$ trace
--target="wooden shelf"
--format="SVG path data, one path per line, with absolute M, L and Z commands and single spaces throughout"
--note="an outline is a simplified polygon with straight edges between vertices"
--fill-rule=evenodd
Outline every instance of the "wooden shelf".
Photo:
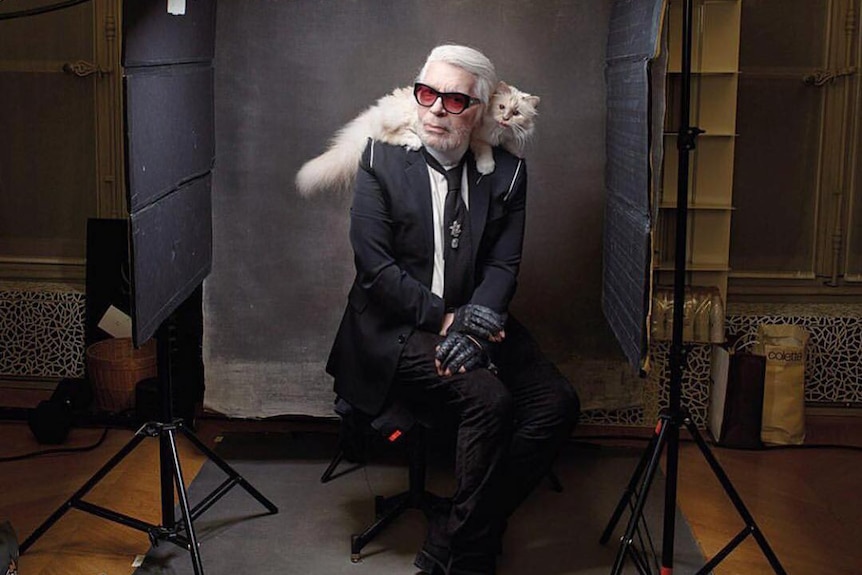
M 687 262 L 686 267 L 686 272 L 720 272 L 725 273 L 730 271 L 730 266 L 716 265 L 705 263 L 701 263 Z M 674 272 L 675 267 L 673 262 L 660 264 L 656 267 L 656 271 L 661 271 Z
M 732 205 L 706 204 L 690 204 L 688 204 L 688 210 L 705 210 L 728 211 L 736 209 Z M 658 207 L 663 210 L 677 210 L 677 204 L 668 202 L 670 203 L 661 203 Z
M 705 131 L 705 135 L 735 135 L 736 115 L 736 97 L 738 85 L 738 76 L 734 74 L 723 74 L 721 75 L 696 75 L 691 77 L 691 95 L 689 124 Z M 677 132 L 680 124 L 680 94 L 682 86 L 682 77 L 677 75 L 667 77 L 667 113 L 665 127 L 665 132 Z
M 741 0 L 695 0 L 693 7 L 691 90 L 689 125 L 703 130 L 689 154 L 688 201 L 686 251 L 686 271 L 690 286 L 716 286 L 726 302 L 731 218 L 734 210 L 732 192 L 736 128 Z M 668 71 L 666 78 L 666 113 L 663 139 L 665 148 L 661 187 L 657 199 L 658 219 L 654 232 L 656 286 L 672 284 L 676 245 L 676 221 L 679 154 L 675 151 L 680 122 L 682 19 L 682 3 L 678 0 L 670 0 L 668 13 L 669 35 Z
M 700 73 L 713 73 L 736 72 L 738 68 L 741 4 L 740 0 L 698 0 L 694 2 L 693 23 L 692 71 Z M 671 0 L 669 7 L 669 41 L 671 48 L 669 55 L 668 72 L 681 72 L 681 51 L 672 49 L 682 45 L 682 3 Z

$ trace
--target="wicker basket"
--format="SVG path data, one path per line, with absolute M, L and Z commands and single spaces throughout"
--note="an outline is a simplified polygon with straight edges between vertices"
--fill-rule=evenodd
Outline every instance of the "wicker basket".
M 113 413 L 118 413 L 134 408 L 135 385 L 140 381 L 157 375 L 157 356 L 155 340 L 151 339 L 138 349 L 134 349 L 131 338 L 115 338 L 101 341 L 89 346 L 86 351 L 88 372 L 93 385 L 96 407 L 101 410 Z

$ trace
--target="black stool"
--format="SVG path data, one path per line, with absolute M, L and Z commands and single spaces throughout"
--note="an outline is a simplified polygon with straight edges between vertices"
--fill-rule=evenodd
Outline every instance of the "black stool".
M 429 518 L 434 509 L 447 505 L 447 499 L 436 495 L 426 490 L 427 458 L 427 435 L 428 424 L 418 420 L 408 408 L 399 402 L 391 403 L 378 417 L 370 417 L 356 409 L 339 397 L 335 405 L 335 410 L 341 418 L 339 450 L 321 477 L 321 482 L 325 483 L 337 477 L 334 472 L 344 458 L 360 466 L 365 464 L 367 443 L 365 439 L 369 429 L 380 435 L 390 444 L 408 442 L 408 490 L 390 497 L 376 496 L 374 501 L 375 521 L 360 533 L 351 536 L 351 561 L 355 563 L 361 560 L 361 550 L 393 521 L 409 509 L 419 509 Z

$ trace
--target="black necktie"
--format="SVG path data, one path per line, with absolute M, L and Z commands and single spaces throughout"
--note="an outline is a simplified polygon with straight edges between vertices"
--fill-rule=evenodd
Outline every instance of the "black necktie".
M 473 288 L 472 249 L 469 214 L 461 193 L 461 182 L 464 163 L 463 159 L 454 169 L 447 170 L 429 153 L 423 147 L 423 152 L 428 165 L 446 177 L 447 183 L 447 194 L 445 199 L 443 219 L 444 225 L 444 299 L 447 311 L 465 304 L 470 300 Z

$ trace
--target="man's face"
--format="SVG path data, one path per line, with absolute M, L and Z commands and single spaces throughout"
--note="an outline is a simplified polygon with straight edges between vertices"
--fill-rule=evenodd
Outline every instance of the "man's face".
M 473 105 L 457 115 L 446 112 L 439 97 L 430 108 L 422 107 L 417 102 L 419 136 L 425 146 L 442 151 L 448 151 L 456 149 L 468 142 L 472 131 L 480 119 L 484 105 Z M 475 98 L 474 91 L 476 80 L 472 74 L 458 67 L 445 62 L 431 62 L 427 67 L 422 82 L 440 92 L 460 92 Z

